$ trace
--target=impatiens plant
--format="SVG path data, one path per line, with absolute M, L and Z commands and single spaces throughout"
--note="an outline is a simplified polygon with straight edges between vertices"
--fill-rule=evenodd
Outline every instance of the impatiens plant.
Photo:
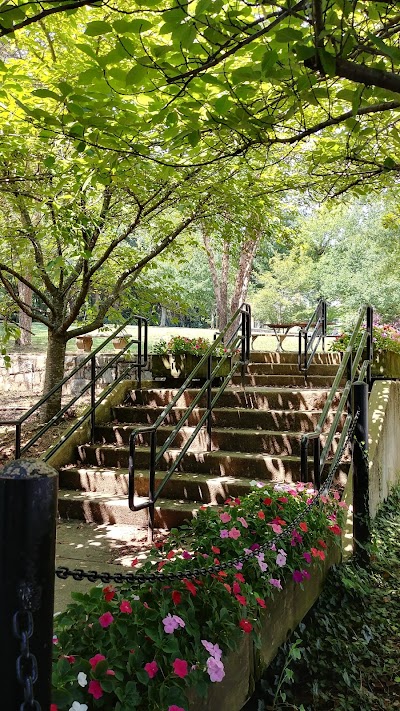
M 54 643 L 54 690 L 52 711 L 81 711 L 97 709 L 108 711 L 188 711 L 188 693 L 190 689 L 200 697 L 205 696 L 210 684 L 220 683 L 224 678 L 226 657 L 243 635 L 250 635 L 258 645 L 262 612 L 290 579 L 300 586 L 313 575 L 313 564 L 323 562 L 329 541 L 340 540 L 340 519 L 343 505 L 337 492 L 319 497 L 310 485 L 298 484 L 268 486 L 256 482 L 253 490 L 247 497 L 227 500 L 223 508 L 203 507 L 196 518 L 182 531 L 173 531 L 170 541 L 163 549 L 155 547 L 153 556 L 137 572 L 137 584 L 95 586 L 89 593 L 73 593 L 74 602 L 57 618 Z

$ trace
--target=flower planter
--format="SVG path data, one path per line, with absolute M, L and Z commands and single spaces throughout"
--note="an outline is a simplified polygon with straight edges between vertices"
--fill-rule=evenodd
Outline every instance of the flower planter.
M 92 347 L 93 342 L 93 338 L 88 335 L 84 335 L 86 336 L 81 336 L 76 338 L 76 345 L 78 349 L 83 350 L 86 352 L 90 352 Z
M 128 343 L 128 341 L 127 337 L 116 337 L 112 342 L 115 349 L 119 350 L 125 348 Z
M 188 377 L 202 358 L 191 354 L 181 354 L 177 355 L 171 354 L 162 355 L 154 354 L 151 358 L 151 370 L 153 377 L 160 377 L 184 380 Z M 232 367 L 232 357 L 228 357 L 222 364 L 216 377 L 226 377 L 229 373 Z M 205 361 L 195 376 L 195 379 L 206 379 L 208 374 L 207 365 Z M 214 370 L 220 358 L 212 358 L 212 370 Z
M 372 365 L 372 377 L 389 378 L 400 378 L 400 354 L 391 351 L 375 350 Z

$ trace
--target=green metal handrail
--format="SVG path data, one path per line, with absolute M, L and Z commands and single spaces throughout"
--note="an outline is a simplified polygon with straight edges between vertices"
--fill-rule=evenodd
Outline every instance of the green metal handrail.
M 58 383 L 25 413 L 19 418 L 0 421 L 0 425 L 15 425 L 15 459 L 19 458 L 55 424 L 59 421 L 68 409 L 73 405 L 89 390 L 91 394 L 91 406 L 77 422 L 44 458 L 46 461 L 61 446 L 86 419 L 91 418 L 91 439 L 93 443 L 95 412 L 98 406 L 114 387 L 116 383 L 121 381 L 126 374 L 136 366 L 138 370 L 138 379 L 141 384 L 141 371 L 147 365 L 148 351 L 148 321 L 143 317 L 134 315 L 125 321 L 93 351 L 85 358 Z M 21 447 L 22 424 L 35 413 L 78 372 L 90 362 L 91 364 L 91 379 L 81 390 L 78 394 L 73 397 L 46 423 L 35 434 L 25 445 Z M 137 338 L 129 338 L 128 342 L 124 348 L 96 373 L 96 355 L 104 350 L 105 346 L 119 334 L 132 320 L 136 320 L 138 329 Z M 125 353 L 134 344 L 138 345 L 138 362 L 130 362 L 127 368 L 97 400 L 95 394 L 95 384 L 105 371 L 117 364 Z
M 305 482 L 308 478 L 308 452 L 309 442 L 313 440 L 314 448 L 313 456 L 314 460 L 314 480 L 316 487 L 320 489 L 321 474 L 333 442 L 338 430 L 338 425 L 346 407 L 348 411 L 336 451 L 340 452 L 352 420 L 352 387 L 355 381 L 366 380 L 369 387 L 371 382 L 371 364 L 373 349 L 372 327 L 373 321 L 373 307 L 367 306 L 361 309 L 348 345 L 343 354 L 341 362 L 317 425 L 314 431 L 303 435 L 301 442 L 301 480 Z M 321 452 L 321 442 L 320 438 L 327 421 L 327 418 L 344 377 L 347 369 L 347 380 L 342 393 L 336 413 L 327 435 L 324 447 Z M 356 351 L 356 345 L 359 338 L 361 338 Z M 362 327 L 366 321 L 366 328 Z
M 299 331 L 298 358 L 298 364 L 300 372 L 307 374 L 310 365 L 314 355 L 321 341 L 324 349 L 325 345 L 325 339 L 327 331 L 327 302 L 321 299 L 318 303 L 316 308 L 313 314 L 310 318 L 306 326 Z M 312 331 L 310 335 L 311 328 Z
M 153 425 L 136 428 L 132 431 L 129 441 L 129 485 L 128 498 L 129 506 L 132 511 L 137 511 L 145 508 L 149 508 L 149 527 L 152 531 L 154 524 L 154 505 L 203 425 L 207 420 L 207 430 L 208 450 L 211 449 L 212 410 L 234 374 L 241 365 L 243 373 L 250 356 L 251 312 L 249 304 L 243 304 L 236 311 L 225 328 L 216 339 L 184 382 L 172 400 L 157 418 Z M 165 474 L 163 479 L 155 491 L 155 476 L 156 466 L 183 426 L 201 398 L 207 390 L 207 407 L 188 440 L 180 451 L 178 456 Z M 192 381 L 200 370 L 207 363 L 207 378 L 161 448 L 157 451 L 157 431 L 181 396 L 189 387 Z M 145 501 L 135 504 L 135 462 L 136 440 L 139 434 L 150 433 L 149 495 Z M 228 349 L 235 349 L 240 345 L 240 358 L 234 362 L 229 373 L 223 380 L 216 394 L 212 398 L 212 385 L 228 355 L 222 356 L 213 371 L 212 362 L 216 349 L 223 344 Z M 223 339 L 239 319 L 238 323 L 227 343 Z

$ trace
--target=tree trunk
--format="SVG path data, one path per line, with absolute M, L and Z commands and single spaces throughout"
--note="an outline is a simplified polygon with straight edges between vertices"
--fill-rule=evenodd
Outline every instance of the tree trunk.
M 241 252 L 239 266 L 235 282 L 235 289 L 231 299 L 229 319 L 240 305 L 246 301 L 254 260 L 262 235 L 258 234 L 255 239 L 247 239 L 243 244 Z M 225 341 L 228 342 L 237 327 L 238 321 L 229 328 Z
M 45 377 L 43 391 L 43 395 L 47 394 L 53 387 L 63 379 L 64 375 L 64 369 L 66 346 L 65 336 L 56 334 L 49 329 L 48 334 L 48 341 L 46 359 Z M 50 420 L 61 408 L 62 393 L 60 388 L 49 399 L 41 408 L 41 418 L 46 422 Z
M 160 325 L 160 327 L 165 327 L 167 322 L 167 310 L 165 307 L 161 305 Z
M 20 335 L 15 341 L 16 345 L 22 346 L 31 345 L 32 340 L 31 338 L 32 318 L 23 311 L 19 309 L 19 319 Z M 21 282 L 18 282 L 18 294 L 20 299 L 30 308 L 32 304 L 32 291 L 28 286 Z
M 210 240 L 204 228 L 202 228 L 202 234 L 210 269 L 212 280 L 216 304 L 216 326 L 220 331 L 225 327 L 228 320 L 228 280 L 229 272 L 230 250 L 229 241 L 225 240 L 223 246 L 223 250 L 221 262 L 221 272 L 219 275 L 214 252 L 212 250 Z

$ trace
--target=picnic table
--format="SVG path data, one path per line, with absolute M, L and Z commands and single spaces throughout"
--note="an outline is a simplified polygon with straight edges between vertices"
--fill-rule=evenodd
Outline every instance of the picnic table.
M 252 347 L 257 337 L 273 334 L 277 341 L 277 345 L 276 352 L 280 352 L 284 351 L 283 344 L 284 340 L 289 336 L 293 336 L 298 337 L 298 332 L 294 333 L 295 334 L 290 333 L 291 329 L 296 328 L 300 329 L 306 326 L 308 322 L 300 322 L 283 323 L 267 323 L 263 328 L 252 328 L 251 335 Z

